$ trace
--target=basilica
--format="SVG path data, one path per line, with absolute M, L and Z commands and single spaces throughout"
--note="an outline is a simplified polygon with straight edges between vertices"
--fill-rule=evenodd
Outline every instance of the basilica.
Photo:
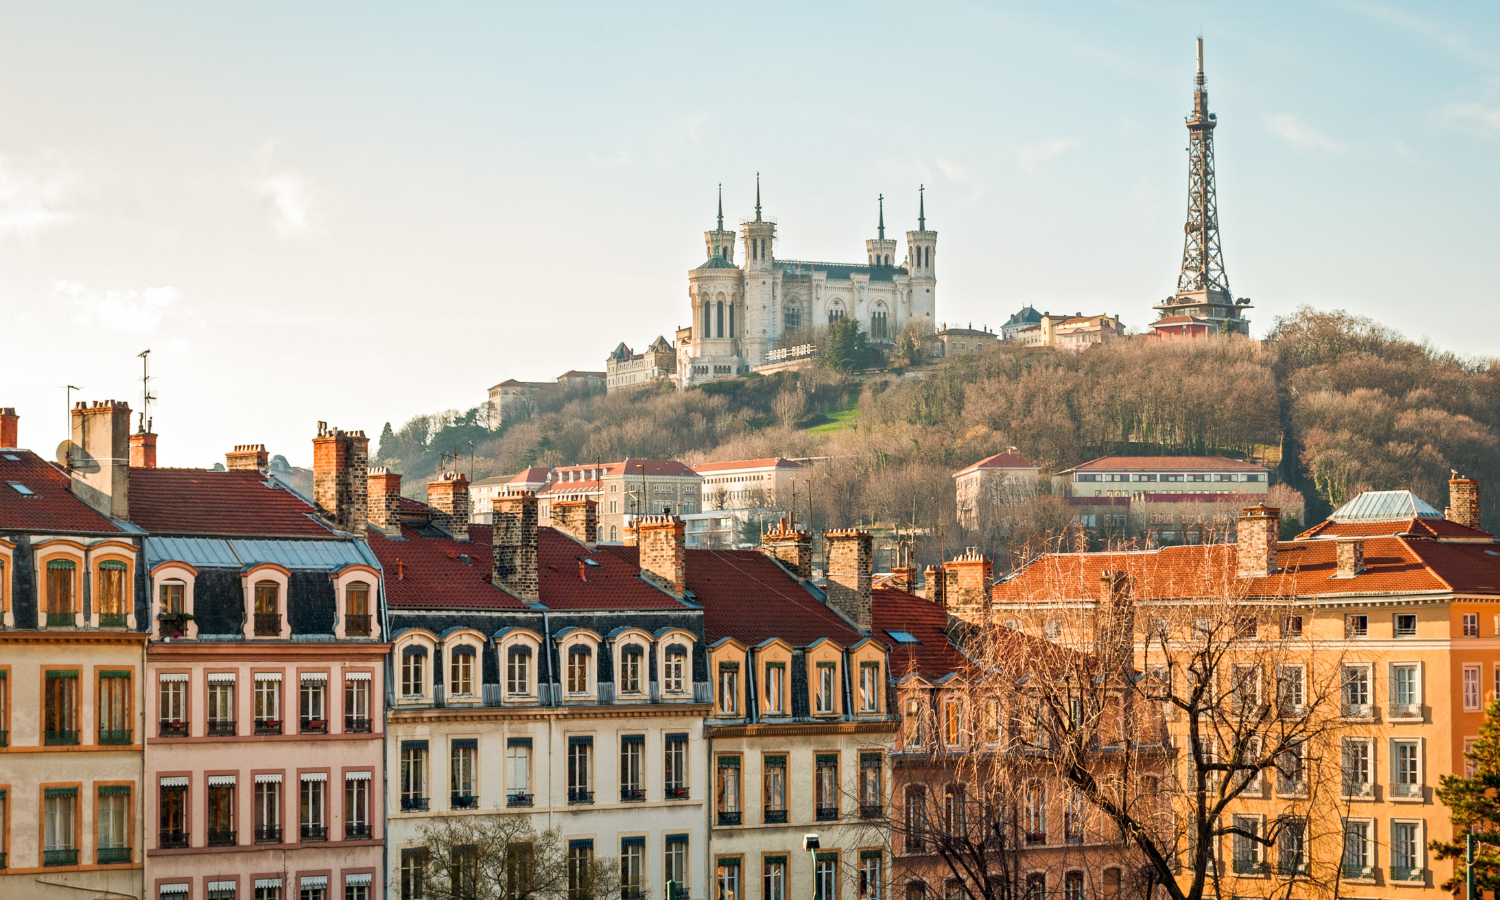
M 867 259 L 864 264 L 820 262 L 779 258 L 776 253 L 776 221 L 762 217 L 758 177 L 754 218 L 742 222 L 743 265 L 735 264 L 736 234 L 724 228 L 721 195 L 717 228 L 705 233 L 707 260 L 688 274 L 692 326 L 678 331 L 677 380 L 680 388 L 716 378 L 737 375 L 778 356 L 786 343 L 810 340 L 816 327 L 852 317 L 873 343 L 890 343 L 910 324 L 927 333 L 933 329 L 935 308 L 935 249 L 937 233 L 926 228 L 924 195 L 919 194 L 918 229 L 907 232 L 906 257 L 897 258 L 897 240 L 885 238 L 882 197 L 877 237 L 866 241 Z

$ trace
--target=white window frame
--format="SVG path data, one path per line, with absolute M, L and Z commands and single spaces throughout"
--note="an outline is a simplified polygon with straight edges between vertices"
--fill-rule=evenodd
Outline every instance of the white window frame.
M 1373 799 L 1374 795 L 1373 787 L 1377 770 L 1376 741 L 1371 737 L 1345 737 L 1340 746 L 1340 789 L 1342 797 L 1353 799 Z M 1344 777 L 1350 755 L 1348 748 L 1354 744 L 1364 747 L 1365 756 L 1364 767 L 1364 781 L 1346 781 Z M 1348 790 L 1349 785 L 1365 785 L 1364 790 L 1358 794 Z
M 1414 707 L 1414 711 L 1404 712 L 1398 716 L 1393 713 L 1394 718 L 1409 718 L 1421 716 L 1421 709 L 1424 704 L 1425 687 L 1423 666 L 1420 661 L 1398 660 L 1389 663 L 1388 672 L 1388 693 L 1391 707 L 1394 711 L 1398 705 Z M 1414 672 L 1413 681 L 1413 698 L 1410 703 L 1399 699 L 1397 691 L 1397 670 L 1410 667 Z
M 1388 744 L 1390 784 L 1392 788 L 1391 795 L 1388 799 L 1394 802 L 1422 802 L 1425 795 L 1425 739 L 1420 737 L 1391 737 Z M 1410 782 L 1399 781 L 1400 773 L 1398 769 L 1400 762 L 1399 746 L 1414 746 L 1414 781 Z M 1400 784 L 1413 785 L 1414 796 L 1396 796 L 1394 786 Z
M 1413 868 L 1420 872 L 1426 872 L 1426 849 L 1425 820 L 1418 818 L 1392 817 L 1389 824 L 1388 841 L 1390 846 L 1389 861 L 1392 869 L 1396 868 L 1397 850 L 1395 844 L 1395 839 L 1397 832 L 1397 826 L 1408 825 L 1414 825 L 1416 830 L 1415 845 L 1415 854 L 1413 860 L 1416 864 Z M 1394 882 L 1399 884 L 1412 882 Z
M 1482 707 L 1482 665 L 1477 664 L 1464 664 L 1462 671 L 1462 694 L 1463 710 L 1470 712 L 1480 711 Z
M 1378 867 L 1377 819 L 1367 817 L 1346 817 L 1342 819 L 1343 830 L 1340 863 L 1341 867 L 1347 864 L 1347 850 L 1350 825 L 1363 825 L 1365 829 L 1363 852 L 1365 859 L 1364 869 L 1368 870 L 1369 874 L 1367 878 L 1345 875 L 1345 880 L 1373 881 Z

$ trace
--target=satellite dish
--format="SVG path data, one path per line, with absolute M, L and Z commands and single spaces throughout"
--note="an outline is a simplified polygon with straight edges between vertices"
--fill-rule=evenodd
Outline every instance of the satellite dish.
M 56 462 L 65 466 L 70 466 L 72 462 L 72 452 L 74 445 L 70 439 L 66 439 L 57 446 L 55 457 Z
M 99 462 L 91 456 L 81 447 L 70 440 L 65 440 L 59 444 L 56 453 L 56 459 L 59 464 L 72 471 L 97 472 L 101 468 Z

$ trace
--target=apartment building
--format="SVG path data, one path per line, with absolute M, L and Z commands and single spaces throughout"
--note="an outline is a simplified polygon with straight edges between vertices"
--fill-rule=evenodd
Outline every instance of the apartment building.
M 1011 449 L 1006 452 L 989 456 L 953 474 L 959 523 L 968 529 L 977 529 L 1000 507 L 1028 500 L 1036 496 L 1040 485 L 1040 467 Z
M 110 402 L 78 405 L 72 412 L 74 435 L 68 465 L 55 465 L 18 446 L 19 419 L 11 408 L 0 409 L 0 841 L 0 897 L 51 898 L 142 894 L 145 821 L 143 814 L 142 683 L 147 618 L 140 535 L 128 526 L 128 406 Z
M 471 520 L 479 525 L 492 523 L 493 503 L 495 498 L 512 493 L 539 493 L 554 479 L 553 470 L 549 467 L 529 467 L 516 474 L 492 476 L 474 481 L 469 484 Z
M 554 507 L 557 503 L 590 500 L 597 504 L 598 534 L 596 540 L 602 542 L 619 542 L 624 540 L 628 527 L 638 515 L 691 514 L 701 510 L 702 477 L 684 464 L 675 460 L 627 459 L 616 463 L 561 467 L 555 468 L 553 482 L 537 493 L 541 526 L 554 526 Z
M 809 493 L 811 471 L 810 462 L 777 457 L 704 463 L 691 468 L 701 477 L 702 512 L 681 514 L 687 528 L 687 546 L 691 548 L 725 548 L 740 545 L 744 523 L 759 521 L 773 523 L 795 512 L 792 504 L 799 482 L 805 500 Z
M 1245 461 L 1219 457 L 1166 456 L 1150 457 L 1112 456 L 1099 458 L 1057 473 L 1053 478 L 1054 487 L 1061 495 L 1073 497 L 1117 497 L 1140 498 L 1145 494 L 1266 494 L 1269 488 L 1269 470 L 1264 466 Z

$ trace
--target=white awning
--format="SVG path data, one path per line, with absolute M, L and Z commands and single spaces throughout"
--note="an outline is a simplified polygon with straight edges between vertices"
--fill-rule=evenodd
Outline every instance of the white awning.
M 315 876 L 302 876 L 300 882 L 300 886 L 302 890 L 321 888 L 326 888 L 328 884 L 328 876 L 324 875 L 319 875 Z
M 344 679 L 352 681 L 367 681 L 371 680 L 371 673 L 366 671 L 357 671 L 353 672 L 344 672 Z
M 207 677 L 208 684 L 233 684 L 236 680 L 236 673 L 210 673 Z
M 303 683 L 325 683 L 329 680 L 327 673 L 317 672 L 305 672 L 300 674 L 300 681 Z
M 301 781 L 306 782 L 327 782 L 327 773 L 317 772 L 311 773 L 302 773 L 300 777 Z
M 189 777 L 185 776 L 169 776 L 160 778 L 159 786 L 167 788 L 186 788 L 189 784 Z
M 254 776 L 254 783 L 282 783 L 283 777 L 281 773 L 266 773 L 264 774 L 258 774 Z
M 371 780 L 373 774 L 369 771 L 351 771 L 345 773 L 346 781 L 366 781 Z
M 238 777 L 234 775 L 213 775 L 208 777 L 207 783 L 210 787 L 217 786 L 234 786 Z
M 212 881 L 207 884 L 207 890 L 211 892 L 216 891 L 234 891 L 237 887 L 237 882 L 233 881 Z
M 270 888 L 280 888 L 282 885 L 282 879 L 278 877 L 272 878 L 256 879 L 253 886 L 257 889 Z
M 189 680 L 189 676 L 184 673 L 166 673 L 158 675 L 160 683 L 184 683 Z M 163 885 L 163 891 L 170 887 L 175 888 L 180 885 Z M 186 889 L 186 885 L 182 885 L 183 888 Z
M 160 896 L 172 896 L 182 894 L 187 894 L 189 890 L 189 884 L 185 883 L 173 883 L 160 885 L 159 892 Z
M 254 680 L 259 681 L 269 681 L 280 682 L 282 679 L 282 673 L 274 672 L 266 672 L 264 673 L 254 673 Z
M 345 875 L 345 886 L 368 886 L 372 884 L 372 877 L 371 873 L 355 873 Z

